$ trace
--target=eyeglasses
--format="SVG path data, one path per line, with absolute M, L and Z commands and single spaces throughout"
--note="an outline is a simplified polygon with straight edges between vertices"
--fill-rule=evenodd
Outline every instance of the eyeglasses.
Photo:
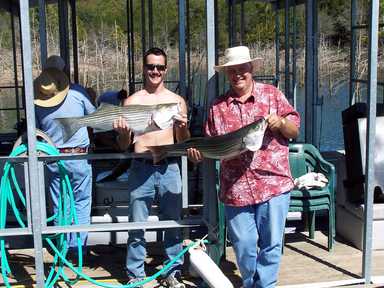
M 231 74 L 242 75 L 248 72 L 250 72 L 250 70 L 249 66 L 247 66 L 243 65 L 245 66 L 233 67 L 227 67 L 227 69 L 226 70 L 228 74 Z
M 156 69 L 155 68 L 159 71 L 165 71 L 167 67 L 166 65 L 160 64 L 145 64 L 145 68 L 147 68 L 147 69 L 152 71 Z

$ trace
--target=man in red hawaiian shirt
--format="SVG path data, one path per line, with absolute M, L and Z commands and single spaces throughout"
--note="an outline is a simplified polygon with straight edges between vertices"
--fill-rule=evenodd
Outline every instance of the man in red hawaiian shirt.
M 220 199 L 224 202 L 230 240 L 233 245 L 243 281 L 244 288 L 265 287 L 274 287 L 277 281 L 281 253 L 282 239 L 289 206 L 290 196 L 289 192 L 293 187 L 293 182 L 290 171 L 288 159 L 288 140 L 298 137 L 300 120 L 299 115 L 289 103 L 281 91 L 274 86 L 255 82 L 251 76 L 260 58 L 251 59 L 249 49 L 243 45 L 225 50 L 226 63 L 215 67 L 217 72 L 225 72 L 232 87 L 224 95 L 216 99 L 210 108 L 205 131 L 208 136 L 222 135 L 236 130 L 253 122 L 261 116 L 267 120 L 268 126 L 264 136 L 262 147 L 257 152 L 247 151 L 234 158 L 221 161 L 221 188 Z M 188 149 L 188 157 L 194 161 L 200 161 L 204 158 L 197 149 Z

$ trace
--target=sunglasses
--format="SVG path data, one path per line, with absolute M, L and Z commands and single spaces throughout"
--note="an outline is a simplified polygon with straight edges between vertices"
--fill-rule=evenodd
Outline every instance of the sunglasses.
M 167 67 L 166 65 L 160 64 L 145 64 L 145 68 L 147 68 L 147 69 L 152 71 L 156 69 L 155 68 L 159 71 L 165 71 Z

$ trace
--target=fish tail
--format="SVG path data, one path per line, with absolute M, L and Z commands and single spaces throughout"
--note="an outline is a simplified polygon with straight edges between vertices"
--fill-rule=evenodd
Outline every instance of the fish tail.
M 158 163 L 159 162 L 167 156 L 167 152 L 163 147 L 159 146 L 150 146 L 146 147 L 148 148 L 152 155 L 154 164 Z
M 56 118 L 55 121 L 57 121 L 59 123 L 62 128 L 63 141 L 64 143 L 68 141 L 82 126 L 79 122 L 77 118 Z

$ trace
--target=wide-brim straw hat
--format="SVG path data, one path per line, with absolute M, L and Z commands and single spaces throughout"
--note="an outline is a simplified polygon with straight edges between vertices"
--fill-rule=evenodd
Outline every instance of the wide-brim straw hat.
M 53 68 L 46 68 L 34 81 L 34 88 L 35 98 L 34 102 L 37 106 L 46 107 L 53 107 L 58 105 L 63 102 L 68 92 L 69 88 L 69 80 L 65 73 L 57 69 Z
M 263 58 L 258 57 L 256 58 L 251 58 L 249 48 L 245 46 L 237 46 L 235 47 L 229 48 L 225 50 L 225 56 L 224 54 L 225 61 L 224 63 L 220 65 L 214 66 L 214 68 L 217 72 L 221 72 L 224 71 L 226 67 L 243 64 L 246 63 L 252 63 L 254 70 Z

